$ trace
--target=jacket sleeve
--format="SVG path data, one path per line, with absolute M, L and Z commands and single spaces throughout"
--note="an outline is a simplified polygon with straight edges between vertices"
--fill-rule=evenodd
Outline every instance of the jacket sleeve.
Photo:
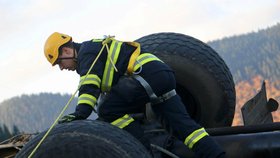
M 102 74 L 103 74 L 104 64 L 100 61 L 102 60 L 97 60 L 93 68 L 89 73 L 86 77 L 86 75 L 90 68 L 97 55 L 98 52 L 94 52 L 90 51 L 88 52 L 84 51 L 86 52 L 79 52 L 81 53 L 78 58 L 79 71 L 80 77 L 80 85 L 78 99 L 78 104 L 76 108 L 76 110 L 74 114 L 80 118 L 81 119 L 86 119 L 91 113 L 95 105 L 100 94 L 100 90 Z

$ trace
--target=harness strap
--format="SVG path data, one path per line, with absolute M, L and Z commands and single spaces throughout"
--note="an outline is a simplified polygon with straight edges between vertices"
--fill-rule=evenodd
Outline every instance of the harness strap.
M 152 102 L 156 101 L 158 97 L 156 95 L 153 91 L 151 87 L 146 81 L 145 79 L 138 75 L 133 75 L 134 78 L 139 81 L 142 86 L 143 86 L 151 100 L 151 102 Z
M 151 105 L 152 103 L 153 105 L 161 103 L 171 98 L 177 94 L 175 89 L 172 90 L 158 97 L 154 92 L 151 87 L 146 80 L 142 77 L 138 75 L 133 75 L 134 78 L 138 81 L 139 81 L 142 86 L 143 86 L 151 101 Z
M 132 46 L 136 47 L 135 51 L 133 52 L 129 60 L 128 66 L 127 68 L 127 72 L 130 76 L 133 72 L 134 65 L 135 63 L 137 58 L 140 54 L 141 51 L 140 44 L 136 42 L 125 42 L 128 44 Z

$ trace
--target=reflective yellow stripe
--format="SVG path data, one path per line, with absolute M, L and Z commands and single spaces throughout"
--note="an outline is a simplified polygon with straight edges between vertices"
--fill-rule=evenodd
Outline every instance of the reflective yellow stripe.
M 93 96 L 88 94 L 81 94 L 78 98 L 78 104 L 83 104 L 84 103 L 89 105 L 93 107 L 93 109 L 97 99 Z
M 185 139 L 184 144 L 188 146 L 188 148 L 192 149 L 192 148 L 195 144 L 196 143 L 201 139 L 206 136 L 208 136 L 208 134 L 205 130 L 204 128 L 199 128 L 201 129 L 196 130 L 193 132 Z
M 127 114 L 122 117 L 112 122 L 111 124 L 118 127 L 122 129 L 123 128 L 127 126 L 132 122 L 135 120 Z
M 102 84 L 101 89 L 104 93 L 105 90 L 105 92 L 110 90 L 112 84 L 114 73 L 114 66 L 113 64 L 116 64 L 120 51 L 122 43 L 123 42 L 115 41 L 117 40 L 112 40 L 112 45 L 111 43 L 110 49 L 108 53 L 108 54 L 104 71 L 102 80 Z M 112 58 L 113 63 L 110 61 Z
M 154 55 L 149 53 L 143 53 L 145 54 L 141 54 L 137 59 L 136 64 L 135 62 L 133 70 L 135 71 L 140 67 L 145 64 L 151 61 L 162 61 Z
M 89 74 L 86 78 L 86 75 L 81 77 L 80 78 L 80 85 L 82 82 L 82 85 L 89 84 L 93 84 L 97 86 L 99 89 L 100 87 L 101 80 L 97 75 L 93 74 Z

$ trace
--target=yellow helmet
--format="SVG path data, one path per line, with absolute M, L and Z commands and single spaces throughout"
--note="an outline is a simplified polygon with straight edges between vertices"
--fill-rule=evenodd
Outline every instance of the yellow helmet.
M 50 63 L 54 66 L 57 59 L 58 59 L 59 53 L 59 48 L 66 43 L 72 40 L 72 37 L 68 35 L 56 32 L 55 32 L 49 36 L 45 43 L 44 50 L 44 52 L 45 56 Z

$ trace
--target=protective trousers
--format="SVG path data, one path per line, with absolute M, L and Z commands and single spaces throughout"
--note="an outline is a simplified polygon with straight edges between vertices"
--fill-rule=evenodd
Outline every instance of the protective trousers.
M 106 99 L 103 103 L 98 110 L 99 117 L 103 120 L 111 123 L 120 118 L 127 116 L 127 117 L 123 119 L 130 120 L 127 114 L 144 113 L 145 111 L 145 104 L 149 102 L 150 99 L 146 92 L 144 87 L 134 78 L 130 76 L 125 76 L 120 79 L 116 85 L 112 87 L 110 94 L 106 98 Z M 179 96 L 176 95 L 161 103 L 152 106 L 153 110 L 158 118 L 162 121 L 168 131 L 173 133 L 172 134 L 176 137 L 184 142 L 188 136 L 192 135 L 196 130 L 201 129 L 201 126 L 196 123 L 189 115 L 186 110 Z M 149 84 L 157 96 L 160 96 L 176 88 L 176 83 L 175 78 L 173 72 L 169 71 L 160 71 L 155 74 L 151 75 L 142 76 Z M 205 136 L 191 149 L 195 151 L 196 155 L 200 157 L 217 157 L 223 152 L 221 148 L 209 137 Z M 132 123 L 122 125 L 124 126 L 121 127 L 129 132 L 141 141 L 142 136 L 143 138 L 144 132 L 141 128 L 140 123 L 135 120 L 130 122 Z M 116 124 L 120 124 L 121 121 Z

